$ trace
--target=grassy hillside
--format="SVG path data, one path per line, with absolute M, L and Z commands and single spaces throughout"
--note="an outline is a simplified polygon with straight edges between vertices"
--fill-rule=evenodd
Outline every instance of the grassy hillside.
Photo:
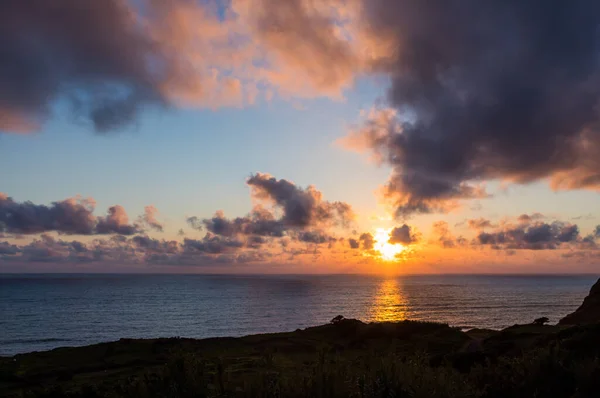
M 64 348 L 0 359 L 0 396 L 37 397 L 300 397 L 596 397 L 600 391 L 600 325 L 574 326 L 515 326 L 502 331 L 476 330 L 465 333 L 443 324 L 411 322 L 365 324 L 355 320 L 344 320 L 338 323 L 284 333 L 248 336 L 243 338 L 126 340 L 75 348 Z

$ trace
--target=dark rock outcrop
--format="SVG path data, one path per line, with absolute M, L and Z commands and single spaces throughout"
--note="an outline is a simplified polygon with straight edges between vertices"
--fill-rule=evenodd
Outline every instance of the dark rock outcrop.
M 600 278 L 592 287 L 588 296 L 584 300 L 583 304 L 574 312 L 568 315 L 559 321 L 559 325 L 564 325 L 587 324 L 600 322 Z

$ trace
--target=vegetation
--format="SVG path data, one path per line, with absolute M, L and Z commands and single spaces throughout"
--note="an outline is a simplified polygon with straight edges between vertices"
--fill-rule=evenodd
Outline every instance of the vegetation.
M 340 319 L 330 324 L 289 333 L 247 336 L 242 338 L 127 340 L 76 348 L 64 348 L 0 359 L 0 396 L 31 397 L 372 397 L 596 397 L 600 389 L 600 325 L 572 326 L 549 326 L 534 324 L 511 327 L 501 331 L 473 330 L 465 333 L 443 324 L 417 322 L 381 323 L 365 324 L 357 320 Z

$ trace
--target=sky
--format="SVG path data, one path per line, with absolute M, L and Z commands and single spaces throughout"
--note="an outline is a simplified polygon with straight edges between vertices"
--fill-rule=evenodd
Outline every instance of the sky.
M 597 273 L 600 268 L 600 56 L 600 5 L 592 1 L 534 1 L 298 0 L 133 0 L 26 2 L 10 0 L 0 4 L 0 206 L 0 272 L 353 273 L 418 274 L 441 273 Z

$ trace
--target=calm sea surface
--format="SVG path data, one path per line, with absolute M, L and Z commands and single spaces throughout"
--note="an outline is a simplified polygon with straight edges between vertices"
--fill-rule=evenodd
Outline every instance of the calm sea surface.
M 502 328 L 518 323 L 527 323 L 540 316 L 548 316 L 553 323 L 578 307 L 598 277 L 592 276 L 416 276 L 385 278 L 362 276 L 219 276 L 163 275 L 0 275 L 0 356 L 65 346 L 83 345 L 123 338 L 238 336 L 257 333 L 285 331 L 326 323 L 338 314 L 366 321 L 400 320 L 405 319 L 438 321 L 465 328 L 479 327 Z

